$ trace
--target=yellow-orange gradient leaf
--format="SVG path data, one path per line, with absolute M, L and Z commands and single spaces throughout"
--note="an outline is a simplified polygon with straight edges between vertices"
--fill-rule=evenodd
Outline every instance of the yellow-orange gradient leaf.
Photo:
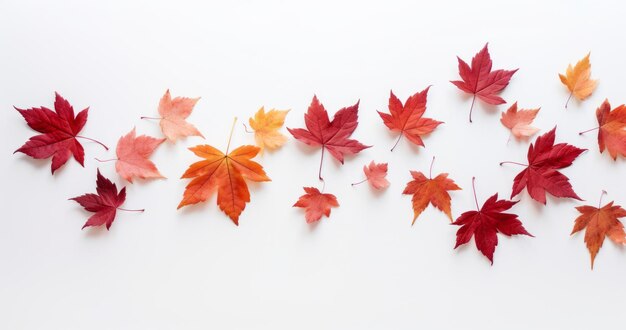
M 566 109 L 570 99 L 573 96 L 582 101 L 593 93 L 597 85 L 597 80 L 593 80 L 589 77 L 591 76 L 590 52 L 582 60 L 578 61 L 574 67 L 570 64 L 568 66 L 565 75 L 559 73 L 559 77 L 561 81 L 567 88 L 570 92 L 570 95 L 565 106 Z
M 287 140 L 286 136 L 278 131 L 283 125 L 287 114 L 290 110 L 278 110 L 272 109 L 266 113 L 263 106 L 256 112 L 255 116 L 249 119 L 249 123 L 255 134 L 255 140 L 257 145 L 262 150 L 265 148 L 272 150 L 280 148 Z

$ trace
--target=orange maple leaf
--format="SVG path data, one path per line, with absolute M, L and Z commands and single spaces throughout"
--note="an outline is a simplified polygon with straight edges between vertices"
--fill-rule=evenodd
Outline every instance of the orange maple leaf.
M 599 129 L 598 136 L 598 142 L 601 154 L 606 148 L 613 159 L 616 160 L 618 155 L 626 156 L 626 105 L 620 105 L 611 111 L 611 107 L 609 101 L 605 100 L 602 104 L 596 111 L 596 115 L 599 127 L 578 133 L 581 135 L 592 130 Z
M 255 134 L 255 140 L 257 145 L 262 150 L 266 147 L 271 150 L 281 147 L 287 140 L 286 136 L 282 134 L 278 131 L 283 125 L 287 114 L 290 110 L 278 110 L 272 109 L 266 113 L 263 106 L 256 112 L 255 116 L 249 119 L 249 123 Z
M 395 148 L 403 135 L 413 143 L 419 146 L 424 146 L 421 136 L 428 134 L 435 130 L 442 122 L 427 118 L 422 117 L 426 110 L 427 94 L 430 87 L 426 87 L 423 91 L 416 93 L 408 98 L 404 105 L 391 91 L 388 106 L 390 112 L 389 114 L 378 111 L 378 112 L 384 123 L 390 130 L 400 132 L 398 139 L 391 150 L 392 152 Z
M 511 133 L 518 139 L 528 138 L 540 130 L 539 129 L 531 126 L 532 123 L 540 109 L 541 108 L 533 109 L 520 109 L 519 111 L 516 102 L 508 108 L 506 112 L 502 112 L 501 119 L 501 123 L 506 127 L 511 130 Z
M 574 96 L 581 101 L 590 96 L 597 86 L 597 80 L 590 79 L 591 71 L 591 66 L 589 58 L 591 53 L 588 53 L 582 60 L 578 61 L 574 67 L 570 64 L 568 66 L 565 75 L 559 73 L 559 77 L 561 81 L 567 88 L 571 92 L 566 102 L 565 107 L 566 108 L 572 96 Z
M 119 139 L 116 150 L 117 159 L 115 167 L 118 174 L 128 181 L 132 183 L 132 178 L 137 177 L 142 179 L 153 178 L 164 178 L 159 172 L 155 165 L 148 158 L 154 151 L 166 139 L 158 139 L 144 135 L 136 136 L 135 127 L 133 130 Z
M 305 208 L 305 218 L 307 223 L 312 223 L 320 220 L 323 214 L 324 216 L 329 217 L 331 212 L 331 208 L 340 206 L 334 194 L 322 193 L 316 188 L 312 187 L 304 187 L 305 194 L 300 197 L 293 207 Z
M 181 178 L 189 178 L 193 179 L 186 187 L 183 198 L 178 206 L 179 209 L 184 206 L 206 201 L 213 190 L 217 188 L 217 203 L 221 210 L 238 226 L 239 218 L 246 205 L 250 200 L 250 193 L 245 179 L 257 182 L 271 181 L 260 164 L 251 160 L 259 153 L 260 149 L 256 146 L 246 145 L 239 147 L 229 153 L 230 139 L 225 154 L 210 145 L 199 145 L 188 149 L 204 160 L 191 164 Z
M 618 205 L 614 205 L 612 201 L 601 208 L 601 199 L 598 208 L 586 205 L 575 208 L 582 214 L 575 220 L 575 224 L 571 234 L 573 234 L 586 228 L 584 240 L 590 253 L 591 259 L 591 268 L 593 269 L 595 257 L 604 243 L 605 236 L 610 238 L 615 244 L 626 245 L 626 234 L 622 223 L 618 219 L 626 216 L 626 210 Z
M 205 137 L 196 129 L 196 127 L 186 121 L 187 117 L 189 117 L 195 105 L 200 98 L 175 97 L 173 100 L 168 89 L 160 100 L 158 110 L 161 117 L 159 118 L 147 117 L 142 117 L 142 119 L 160 119 L 160 126 L 163 133 L 168 140 L 173 142 L 180 138 L 191 136 L 199 136 L 203 138 Z
M 414 215 L 412 225 L 428 205 L 429 203 L 444 213 L 452 222 L 451 207 L 451 198 L 448 191 L 457 190 L 462 190 L 452 179 L 448 178 L 448 173 L 442 173 L 438 175 L 433 179 L 432 176 L 432 166 L 434 162 L 434 156 L 431 163 L 429 177 L 427 178 L 422 172 L 410 171 L 413 178 L 404 189 L 403 194 L 409 195 L 413 195 L 412 200 Z

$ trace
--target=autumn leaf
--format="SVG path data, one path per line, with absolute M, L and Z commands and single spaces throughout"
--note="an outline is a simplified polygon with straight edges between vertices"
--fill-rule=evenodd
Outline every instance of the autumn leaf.
M 210 145 L 199 145 L 188 149 L 204 160 L 191 164 L 181 178 L 193 179 L 186 187 L 183 198 L 177 208 L 206 201 L 213 190 L 217 189 L 217 203 L 221 210 L 237 225 L 239 224 L 239 217 L 246 205 L 250 200 L 250 193 L 245 179 L 256 182 L 271 181 L 260 164 L 251 160 L 259 153 L 260 149 L 256 146 L 246 145 L 237 148 L 229 153 L 230 141 L 232 137 L 232 128 L 225 154 Z
M 20 152 L 37 159 L 45 159 L 52 157 L 51 169 L 52 174 L 63 165 L 64 165 L 71 156 L 82 166 L 84 166 L 84 149 L 77 139 L 80 138 L 92 141 L 101 145 L 107 150 L 109 149 L 103 144 L 95 140 L 78 135 L 85 125 L 88 117 L 88 107 L 81 111 L 75 116 L 73 108 L 67 100 L 57 93 L 55 93 L 54 111 L 45 107 L 25 109 L 21 109 L 14 107 L 25 119 L 29 127 L 42 134 L 36 135 L 32 137 L 21 147 L 13 153 Z
M 575 207 L 582 214 L 575 220 L 575 224 L 571 234 L 578 232 L 586 228 L 584 240 L 590 253 L 591 259 L 591 268 L 593 269 L 595 258 L 603 244 L 605 237 L 607 237 L 615 243 L 621 245 L 626 245 L 626 234 L 624 230 L 624 226 L 618 219 L 626 216 L 626 210 L 618 205 L 615 205 L 613 201 L 600 208 L 602 197 L 597 208 L 587 205 Z
M 519 111 L 516 102 L 508 108 L 506 112 L 502 112 L 501 119 L 501 123 L 506 127 L 511 130 L 512 135 L 519 139 L 527 138 L 535 134 L 540 129 L 530 126 L 541 108 L 533 109 L 520 109 Z
M 119 139 L 116 150 L 117 157 L 115 166 L 117 173 L 132 184 L 133 176 L 142 179 L 164 178 L 159 172 L 153 162 L 148 159 L 154 151 L 166 139 L 159 139 L 144 135 L 137 137 L 135 128 L 127 134 Z M 101 162 L 103 160 L 95 159 Z
M 272 109 L 266 113 L 263 106 L 256 112 L 255 116 L 249 119 L 249 123 L 255 134 L 255 140 L 257 145 L 262 151 L 266 147 L 271 150 L 281 147 L 287 140 L 286 136 L 285 136 L 278 131 L 283 125 L 286 116 L 289 110 L 278 110 Z
M 442 173 L 438 175 L 433 179 L 432 176 L 432 168 L 434 161 L 433 156 L 428 179 L 422 172 L 410 171 L 413 180 L 408 182 L 403 192 L 406 195 L 413 195 L 412 202 L 414 212 L 413 225 L 418 217 L 422 213 L 429 203 L 444 213 L 452 222 L 451 207 L 451 197 L 447 191 L 462 190 L 452 179 L 448 178 L 448 173 Z
M 499 200 L 497 193 L 487 199 L 480 209 L 476 196 L 473 177 L 472 186 L 477 210 L 464 212 L 451 224 L 461 226 L 456 233 L 456 240 L 455 249 L 460 246 L 468 243 L 473 235 L 477 249 L 493 263 L 493 255 L 498 242 L 497 232 L 507 236 L 518 235 L 527 235 L 533 237 L 524 227 L 516 214 L 508 213 L 503 213 L 519 201 Z
M 141 117 L 141 119 L 156 119 L 160 120 L 160 127 L 167 140 L 174 142 L 178 139 L 189 136 L 199 136 L 203 138 L 205 137 L 196 129 L 196 127 L 186 121 L 186 120 L 190 115 L 195 105 L 200 98 L 175 97 L 173 100 L 168 89 L 160 100 L 158 110 L 160 117 Z
M 369 165 L 366 165 L 362 168 L 366 178 L 364 180 L 351 184 L 354 186 L 362 183 L 367 181 L 374 188 L 378 190 L 386 188 L 389 186 L 389 182 L 386 178 L 388 170 L 388 163 L 380 163 L 378 164 L 373 161 L 371 161 Z
M 378 111 L 378 113 L 383 120 L 385 125 L 391 130 L 400 132 L 398 139 L 393 147 L 391 151 L 396 147 L 402 136 L 406 136 L 411 142 L 419 146 L 424 146 L 421 136 L 431 133 L 442 122 L 427 118 L 422 117 L 426 110 L 427 96 L 430 86 L 420 92 L 416 93 L 408 98 L 404 105 L 391 91 L 388 106 L 390 112 L 389 114 Z
M 324 155 L 324 151 L 328 150 L 332 156 L 343 164 L 345 154 L 355 154 L 369 147 L 362 144 L 356 140 L 350 139 L 350 137 L 358 125 L 358 110 L 359 102 L 352 106 L 340 109 L 334 116 L 332 121 L 329 120 L 328 114 L 324 107 L 319 101 L 315 95 L 311 103 L 305 116 L 306 129 L 300 128 L 293 129 L 287 128 L 290 133 L 297 139 L 306 144 L 314 147 L 321 146 L 322 150 L 318 178 L 323 181 L 321 172 Z
M 601 154 L 606 148 L 613 159 L 616 160 L 619 155 L 626 156 L 626 105 L 621 105 L 612 110 L 609 102 L 606 99 L 596 111 L 596 115 L 599 126 L 595 128 L 578 133 L 581 134 L 598 129 L 598 141 L 600 152 Z
M 312 223 L 320 220 L 323 214 L 324 216 L 329 217 L 331 212 L 331 208 L 339 206 L 337 199 L 333 194 L 321 193 L 317 188 L 311 187 L 304 187 L 305 194 L 300 197 L 293 207 L 305 208 L 305 217 L 307 223 Z
M 581 101 L 590 96 L 597 86 L 597 80 L 590 79 L 591 71 L 591 66 L 589 58 L 590 56 L 590 52 L 573 67 L 570 63 L 568 66 L 565 75 L 559 73 L 559 77 L 562 83 L 566 86 L 570 93 L 565 105 L 566 109 L 572 96 L 574 96 Z
M 116 185 L 102 175 L 98 169 L 97 173 L 96 188 L 97 194 L 90 193 L 69 199 L 77 202 L 87 211 L 95 213 L 87 221 L 82 228 L 93 226 L 98 226 L 105 225 L 108 231 L 115 219 L 117 210 L 142 212 L 145 210 L 130 210 L 119 207 L 125 202 L 126 196 L 126 187 L 123 188 L 118 192 Z
M 533 199 L 541 203 L 546 204 L 546 198 L 545 193 L 547 192 L 556 197 L 567 197 L 581 200 L 579 196 L 574 192 L 568 178 L 557 170 L 569 167 L 578 156 L 586 150 L 564 143 L 554 144 L 556 127 L 552 130 L 537 138 L 534 144 L 530 144 L 527 156 L 528 164 L 524 164 L 513 162 L 501 162 L 500 165 L 508 163 L 527 167 L 514 178 L 513 188 L 511 198 L 517 195 L 525 188 Z
M 472 103 L 469 116 L 469 121 L 472 122 L 472 111 L 476 97 L 489 104 L 496 105 L 507 103 L 500 96 L 496 95 L 507 86 L 512 76 L 519 69 L 511 70 L 498 70 L 492 71 L 492 62 L 488 50 L 488 44 L 486 44 L 483 49 L 476 54 L 472 59 L 471 67 L 464 61 L 458 57 L 458 67 L 462 81 L 451 81 L 453 84 L 466 93 L 473 94 Z

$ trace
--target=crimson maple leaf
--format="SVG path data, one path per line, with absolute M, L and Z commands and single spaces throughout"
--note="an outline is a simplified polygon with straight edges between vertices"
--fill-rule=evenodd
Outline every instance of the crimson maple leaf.
M 493 265 L 493 255 L 498 242 L 497 234 L 498 232 L 507 236 L 518 235 L 527 235 L 533 237 L 524 227 L 516 214 L 508 213 L 503 213 L 519 201 L 499 200 L 497 193 L 487 199 L 480 209 L 476 196 L 474 184 L 475 178 L 472 178 L 472 184 L 477 210 L 468 211 L 461 214 L 452 225 L 461 226 L 456 233 L 456 240 L 455 249 L 461 245 L 466 244 L 473 236 L 478 250 L 490 260 Z
M 102 175 L 98 169 L 97 173 L 96 188 L 97 194 L 90 193 L 69 199 L 77 202 L 88 211 L 96 213 L 87 220 L 82 228 L 90 226 L 96 226 L 105 225 L 108 231 L 115 219 L 117 210 L 144 212 L 144 210 L 131 210 L 119 208 L 124 203 L 126 196 L 126 191 L 125 187 L 118 192 L 116 185 Z
M 24 118 L 29 126 L 36 131 L 43 134 L 33 136 L 21 147 L 13 153 L 20 152 L 37 159 L 44 159 L 52 157 L 51 170 L 53 174 L 59 168 L 66 163 L 72 154 L 74 158 L 81 166 L 84 166 L 84 149 L 76 138 L 81 138 L 93 141 L 100 144 L 107 150 L 109 149 L 103 144 L 97 141 L 84 137 L 78 135 L 86 123 L 88 115 L 88 107 L 81 111 L 75 116 L 73 108 L 68 101 L 55 92 L 54 112 L 45 107 L 26 109 L 21 109 L 14 107 Z
M 546 198 L 545 193 L 547 192 L 556 197 L 567 197 L 581 200 L 579 196 L 574 192 L 568 178 L 557 170 L 570 166 L 573 162 L 585 149 L 581 149 L 569 144 L 565 143 L 554 144 L 556 127 L 552 130 L 537 138 L 534 144 L 530 144 L 527 156 L 528 164 L 522 164 L 514 162 L 503 162 L 499 164 L 510 163 L 525 166 L 527 167 L 517 175 L 514 180 L 511 198 L 517 195 L 526 187 L 529 194 L 533 199 L 541 203 L 546 204 Z
M 459 73 L 463 81 L 451 81 L 453 84 L 466 93 L 473 94 L 469 117 L 469 121 L 472 122 L 472 111 L 476 97 L 489 104 L 495 105 L 507 103 L 500 96 L 496 95 L 507 86 L 512 76 L 519 69 L 511 70 L 499 70 L 491 71 L 492 67 L 492 62 L 488 50 L 488 42 L 482 50 L 477 53 L 472 59 L 472 63 L 471 67 L 464 61 L 457 56 L 458 62 Z
M 389 114 L 378 111 L 378 113 L 383 120 L 385 125 L 391 130 L 400 132 L 398 139 L 391 150 L 392 152 L 404 134 L 410 141 L 419 146 L 424 146 L 421 136 L 428 134 L 435 130 L 442 122 L 427 118 L 422 117 L 426 110 L 427 94 L 430 87 L 427 88 L 409 97 L 404 105 L 391 91 L 388 106 L 390 112 Z
M 293 129 L 287 128 L 290 133 L 298 140 L 310 146 L 322 146 L 322 152 L 319 173 L 319 179 L 323 181 L 321 172 L 324 155 L 324 150 L 328 150 L 332 156 L 344 164 L 344 154 L 355 154 L 365 149 L 371 147 L 362 144 L 358 141 L 349 138 L 357 127 L 358 123 L 358 110 L 359 102 L 352 106 L 340 109 L 334 116 L 332 121 L 330 121 L 326 110 L 315 95 L 311 103 L 305 116 L 306 129 L 300 128 Z

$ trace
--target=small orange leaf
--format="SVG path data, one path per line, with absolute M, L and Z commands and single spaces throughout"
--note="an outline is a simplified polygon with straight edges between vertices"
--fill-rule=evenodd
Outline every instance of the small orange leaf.
M 571 235 L 586 228 L 584 240 L 590 253 L 591 259 L 591 267 L 593 270 L 594 261 L 596 256 L 603 244 L 605 237 L 609 237 L 615 244 L 626 245 L 626 234 L 622 223 L 618 219 L 626 216 L 626 210 L 621 207 L 611 202 L 600 208 L 586 205 L 575 208 L 582 214 L 575 220 L 575 224 Z
M 272 109 L 266 113 L 263 106 L 256 113 L 254 117 L 249 119 L 249 123 L 255 134 L 255 140 L 257 145 L 262 150 L 266 147 L 271 150 L 281 147 L 287 140 L 286 136 L 277 131 L 283 126 L 285 118 L 289 110 L 278 110 Z
M 570 95 L 566 103 L 565 108 L 567 108 L 567 104 L 572 95 L 581 101 L 590 96 L 597 86 L 597 80 L 590 79 L 591 74 L 590 53 L 588 53 L 582 60 L 578 61 L 574 67 L 570 64 L 568 66 L 565 75 L 559 73 L 559 77 L 561 81 L 567 88 L 570 92 Z
M 160 125 L 162 131 L 168 140 L 173 142 L 180 138 L 191 136 L 198 136 L 205 138 L 196 128 L 196 127 L 186 121 L 186 119 L 191 113 L 195 105 L 200 98 L 177 97 L 173 99 L 171 97 L 169 89 L 168 89 L 160 101 L 158 111 L 161 116 Z
M 301 196 L 297 202 L 292 206 L 306 209 L 305 210 L 306 223 L 312 223 L 320 220 L 323 214 L 324 216 L 329 217 L 331 212 L 331 208 L 340 206 L 334 194 L 322 193 L 316 188 L 312 187 L 304 187 L 305 194 Z
M 364 165 L 363 169 L 366 179 L 356 183 L 353 183 L 352 186 L 360 184 L 366 181 L 374 188 L 378 190 L 383 189 L 388 187 L 390 183 L 386 178 L 388 170 L 388 163 L 380 163 L 378 164 L 373 161 L 368 165 Z
M 428 179 L 422 172 L 410 171 L 413 178 L 404 189 L 403 194 L 413 195 L 412 201 L 414 213 L 413 224 L 429 203 L 441 211 L 445 213 L 448 218 L 452 221 L 451 208 L 451 198 L 448 191 L 457 190 L 462 190 L 453 180 L 448 178 L 448 173 L 441 173 L 433 179 L 430 173 Z M 432 162 L 431 164 L 431 172 L 432 170 Z
M 118 174 L 128 181 L 132 183 L 132 178 L 137 177 L 142 179 L 153 178 L 163 178 L 154 164 L 148 158 L 154 151 L 166 139 L 157 139 L 146 135 L 136 136 L 135 127 L 133 130 L 119 139 L 116 150 L 117 160 L 115 167 Z
M 506 127 L 510 129 L 512 134 L 518 139 L 528 138 L 540 130 L 539 129 L 531 126 L 532 122 L 535 118 L 540 109 L 541 108 L 533 109 L 520 109 L 519 111 L 516 102 L 508 108 L 506 112 L 502 112 L 501 119 L 501 123 Z
M 217 188 L 217 203 L 222 211 L 229 216 L 237 226 L 239 218 L 246 205 L 250 200 L 250 194 L 245 179 L 257 182 L 270 181 L 261 165 L 251 160 L 257 155 L 260 150 L 257 146 L 244 145 L 227 154 L 225 154 L 210 145 L 199 145 L 189 149 L 204 160 L 191 164 L 181 178 L 194 178 L 186 187 L 183 198 L 178 206 L 179 209 L 184 206 L 206 201 L 213 190 Z

